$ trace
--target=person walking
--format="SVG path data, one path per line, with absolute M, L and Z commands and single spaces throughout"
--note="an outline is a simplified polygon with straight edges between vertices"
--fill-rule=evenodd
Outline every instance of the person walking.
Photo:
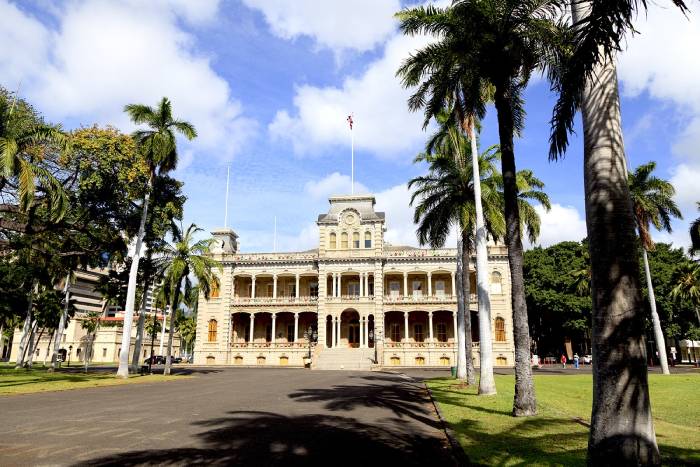
M 561 361 L 563 369 L 564 368 L 566 368 L 567 358 L 565 354 L 562 354 L 561 357 L 560 361 Z
M 579 369 L 579 357 L 577 353 L 575 353 L 574 356 L 573 361 L 574 359 L 574 367 L 575 369 Z

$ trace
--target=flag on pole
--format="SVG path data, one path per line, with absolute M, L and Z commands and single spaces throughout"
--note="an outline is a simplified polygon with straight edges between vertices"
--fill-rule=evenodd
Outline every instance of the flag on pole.
M 347 121 L 349 124 L 349 126 L 352 131 L 353 127 L 353 120 L 352 115 L 350 115 L 347 117 Z

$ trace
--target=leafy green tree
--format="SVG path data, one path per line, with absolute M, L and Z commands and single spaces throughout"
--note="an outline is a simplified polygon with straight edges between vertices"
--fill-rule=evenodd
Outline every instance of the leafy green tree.
M 666 353 L 665 342 L 657 310 L 647 252 L 654 249 L 654 244 L 650 231 L 650 224 L 658 230 L 672 232 L 671 217 L 683 218 L 673 198 L 675 190 L 669 182 L 658 178 L 652 175 L 657 163 L 652 161 L 639 167 L 627 176 L 636 224 L 642 249 L 642 255 L 654 333 L 663 374 L 670 374 Z
M 92 357 L 93 347 L 95 337 L 100 325 L 100 320 L 102 317 L 102 313 L 93 311 L 86 314 L 81 320 L 81 328 L 87 331 L 87 333 L 83 340 L 85 344 L 84 361 L 84 370 L 86 374 L 88 371 L 89 363 Z
M 458 378 L 464 380 L 469 384 L 474 384 L 475 380 L 471 348 L 471 322 L 469 308 L 469 269 L 476 219 L 474 171 L 466 157 L 466 150 L 471 144 L 454 126 L 438 133 L 428 144 L 426 153 L 418 156 L 416 162 L 429 162 L 429 175 L 413 178 L 408 185 L 409 189 L 416 187 L 410 202 L 416 203 L 414 222 L 418 224 L 417 235 L 420 243 L 438 247 L 443 247 L 452 226 L 456 227 L 459 235 L 458 248 L 457 294 L 458 298 Z M 494 178 L 497 173 L 494 163 L 497 159 L 496 148 L 491 148 L 479 160 L 480 168 L 478 172 L 484 177 L 479 184 L 483 185 L 482 198 L 486 207 L 486 220 L 493 236 L 497 237 L 503 235 L 500 195 Z M 487 351 L 490 340 L 485 340 L 485 346 Z M 484 373 L 488 378 L 488 369 Z
M 700 250 L 700 216 L 691 224 L 690 228 L 691 246 L 690 250 L 691 254 L 697 254 Z M 700 202 L 697 203 L 698 210 L 700 210 Z
M 699 327 L 700 325 L 700 263 L 683 263 L 674 271 L 673 280 L 674 286 L 669 296 L 676 300 L 688 300 L 694 307 Z
M 559 56 L 565 54 L 569 31 L 564 23 L 553 19 L 562 4 L 558 1 L 460 0 L 446 8 L 420 7 L 399 13 L 401 31 L 410 35 L 426 33 L 436 36 L 437 40 L 410 56 L 398 72 L 407 87 L 418 87 L 408 102 L 412 110 L 424 109 L 426 123 L 445 107 L 445 100 L 458 95 L 464 96 L 458 101 L 464 106 L 463 114 L 482 118 L 485 112 L 487 94 L 483 88 L 492 87 L 498 122 L 504 191 L 506 228 L 505 242 L 508 250 L 510 268 L 516 361 L 516 384 L 513 413 L 516 417 L 536 414 L 536 401 L 530 366 L 530 343 L 522 268 L 523 249 L 520 232 L 520 218 L 513 138 L 524 128 L 524 115 L 522 94 L 533 72 L 559 65 Z
M 135 247 L 130 272 L 124 318 L 122 348 L 117 376 L 124 378 L 128 377 L 129 371 L 129 354 L 138 269 L 144 237 L 151 193 L 157 173 L 165 174 L 176 168 L 178 158 L 176 138 L 176 133 L 180 133 L 190 140 L 196 137 L 196 130 L 190 123 L 173 118 L 171 103 L 167 98 L 163 98 L 156 108 L 138 104 L 129 104 L 125 108 L 131 119 L 136 124 L 146 124 L 149 128 L 135 131 L 133 135 L 141 154 L 148 165 L 149 175 L 143 200 L 140 224 L 136 238 Z
M 175 316 L 183 296 L 187 297 L 192 286 L 190 275 L 197 280 L 201 291 L 205 298 L 209 298 L 212 286 L 219 281 L 213 271 L 214 267 L 221 270 L 221 264 L 210 257 L 210 249 L 213 239 L 208 239 L 196 241 L 194 235 L 201 231 L 195 224 L 191 224 L 184 233 L 176 238 L 174 243 L 166 246 L 161 257 L 159 258 L 162 269 L 166 271 L 166 284 L 171 290 L 171 300 L 170 304 L 171 316 L 166 363 L 164 374 L 170 374 L 173 338 L 175 327 Z

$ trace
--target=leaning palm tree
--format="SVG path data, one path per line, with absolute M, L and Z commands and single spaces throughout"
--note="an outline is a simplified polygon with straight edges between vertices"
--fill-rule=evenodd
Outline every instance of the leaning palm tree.
M 692 255 L 697 254 L 700 250 L 700 216 L 691 224 L 689 231 L 690 231 L 691 243 L 690 252 Z M 700 202 L 697 203 L 698 210 L 700 210 Z
M 422 177 L 417 177 L 409 182 L 409 188 L 416 187 L 411 199 L 411 204 L 417 202 L 413 219 L 418 225 L 417 235 L 420 243 L 438 247 L 443 246 L 451 227 L 456 226 L 459 232 L 457 265 L 458 325 L 458 355 L 457 376 L 469 384 L 474 384 L 474 372 L 471 354 L 471 328 L 469 306 L 469 267 L 473 242 L 476 213 L 475 204 L 475 185 L 472 181 L 475 173 L 465 155 L 470 142 L 453 126 L 445 126 L 429 141 L 426 153 L 417 157 L 416 162 L 425 161 L 429 162 L 429 175 Z M 487 198 L 488 224 L 494 236 L 502 236 L 504 227 L 500 210 L 499 195 L 493 180 L 497 171 L 494 164 L 498 157 L 496 148 L 490 148 L 480 159 L 481 168 L 478 172 L 487 177 L 478 184 L 485 184 L 483 196 Z
M 419 7 L 399 13 L 402 32 L 412 35 L 426 33 L 436 36 L 436 41 L 411 55 L 398 71 L 406 87 L 418 87 L 408 102 L 411 110 L 424 109 L 426 124 L 444 107 L 447 98 L 462 106 L 462 114 L 482 118 L 485 113 L 487 93 L 483 89 L 492 86 L 499 130 L 502 170 L 504 185 L 506 230 L 505 241 L 508 251 L 511 280 L 515 349 L 516 382 L 513 411 L 514 416 L 527 416 L 536 414 L 536 402 L 530 363 L 530 339 L 522 269 L 523 255 L 513 139 L 524 127 L 523 92 L 533 71 L 546 70 L 558 64 L 560 56 L 566 52 L 568 29 L 563 22 L 552 20 L 562 3 L 556 0 L 525 1 L 507 0 L 459 0 L 447 8 Z
M 647 284 L 653 327 L 663 374 L 670 374 L 666 353 L 665 341 L 656 307 L 656 303 L 649 265 L 647 252 L 654 250 L 654 244 L 650 231 L 650 224 L 658 230 L 672 231 L 671 222 L 671 217 L 682 218 L 681 213 L 673 199 L 675 190 L 671 183 L 652 175 L 657 163 L 652 161 L 639 167 L 628 176 L 630 193 L 637 228 L 642 248 L 642 254 Z
M 646 9 L 648 2 L 644 0 L 570 0 L 575 35 L 571 55 L 561 62 L 560 72 L 550 75 L 553 88 L 559 95 L 552 120 L 550 159 L 564 155 L 577 111 L 582 110 L 584 145 L 583 154 L 587 223 L 592 275 L 593 321 L 592 335 L 594 388 L 588 455 L 589 464 L 619 464 L 623 465 L 660 464 L 660 457 L 652 420 L 649 395 L 643 320 L 636 248 L 634 217 L 629 199 L 624 148 L 622 139 L 615 53 L 620 50 L 629 31 L 634 31 L 633 21 L 639 8 Z M 683 0 L 671 0 L 681 11 L 688 11 Z
M 220 263 L 210 257 L 210 249 L 213 239 L 195 241 L 194 236 L 203 230 L 192 223 L 177 241 L 164 247 L 162 256 L 158 260 L 162 269 L 166 271 L 166 282 L 171 289 L 171 300 L 170 305 L 171 309 L 170 332 L 168 338 L 168 343 L 165 374 L 170 374 L 173 337 L 175 329 L 175 316 L 183 296 L 187 297 L 192 287 L 190 275 L 195 278 L 204 297 L 208 299 L 212 288 L 219 282 L 212 269 L 221 269 Z
M 130 104 L 124 107 L 132 121 L 137 124 L 146 124 L 149 128 L 135 131 L 133 136 L 137 143 L 140 153 L 145 159 L 149 168 L 149 176 L 143 201 L 141 218 L 130 269 L 125 309 L 121 351 L 117 377 L 128 377 L 129 371 L 129 352 L 135 302 L 137 276 L 145 230 L 151 192 L 157 173 L 164 174 L 176 168 L 178 158 L 176 138 L 176 133 L 180 133 L 190 140 L 198 136 L 192 124 L 173 118 L 170 100 L 164 97 L 155 108 L 138 104 Z

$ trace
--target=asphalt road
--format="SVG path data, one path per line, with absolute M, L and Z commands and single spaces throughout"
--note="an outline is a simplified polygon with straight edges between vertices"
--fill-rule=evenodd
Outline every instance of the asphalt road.
M 380 372 L 329 372 L 292 369 L 229 369 L 195 370 L 193 378 L 167 382 L 96 388 L 17 396 L 0 397 L 0 465 L 154 465 L 229 464 L 262 466 L 269 465 L 351 465 L 358 467 L 373 465 L 456 465 L 446 439 L 423 385 L 402 375 Z

